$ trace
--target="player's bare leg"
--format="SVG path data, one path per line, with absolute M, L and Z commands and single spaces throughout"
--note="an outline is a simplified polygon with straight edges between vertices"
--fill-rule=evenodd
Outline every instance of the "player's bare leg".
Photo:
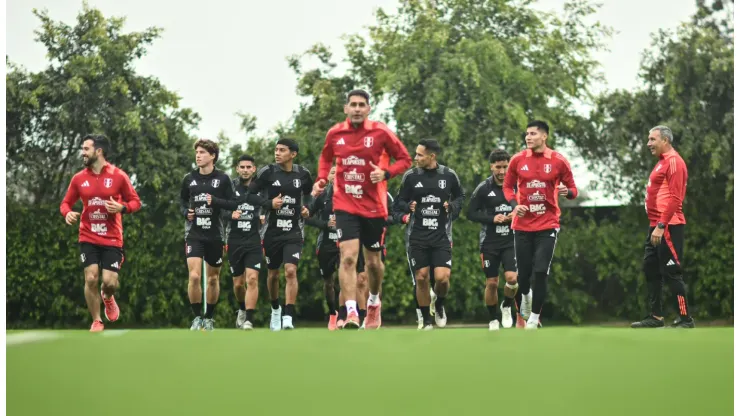
M 100 314 L 100 303 L 101 301 L 99 289 L 99 266 L 96 264 L 85 267 L 84 272 L 85 282 L 84 293 L 87 305 L 93 321 L 90 331 L 93 332 L 99 332 L 103 330 L 103 325 Z
M 369 288 L 367 320 L 366 329 L 378 329 L 381 325 L 381 301 L 379 296 L 384 274 L 384 264 L 383 264 L 380 251 L 370 251 L 365 249 L 364 254 L 366 261 L 366 268 L 368 273 Z
M 504 328 L 512 328 L 513 322 L 511 308 L 518 291 L 517 273 L 512 271 L 507 271 L 504 275 L 506 282 L 504 289 L 504 296 L 505 298 L 501 305 L 501 311 L 502 315 L 501 323 Z
M 102 284 L 101 295 L 104 305 L 104 313 L 108 321 L 113 322 L 118 320 L 120 313 L 119 308 L 115 300 L 114 295 L 119 285 L 118 278 L 118 273 L 113 271 L 104 269 L 102 272 L 102 278 L 103 282 Z
M 340 251 L 341 255 L 340 259 L 339 275 L 340 287 L 346 299 L 345 303 L 347 307 L 347 318 L 345 322 L 345 328 L 359 328 L 360 324 L 357 308 L 357 298 L 356 283 L 357 279 L 356 266 L 358 259 L 360 244 L 359 238 L 340 242 Z
M 435 314 L 434 316 L 436 325 L 441 328 L 445 327 L 447 322 L 446 313 L 444 307 L 444 302 L 450 286 L 449 282 L 451 270 L 445 267 L 438 267 L 434 269 L 434 278 L 435 282 L 434 287 L 434 291 L 436 295 L 435 304 L 433 306 L 435 310 Z
M 246 311 L 246 319 L 240 328 L 245 329 L 253 329 L 253 324 L 254 314 L 256 310 L 256 306 L 258 299 L 259 292 L 258 281 L 259 271 L 251 269 L 246 269 L 245 273 L 246 281 L 246 287 L 244 300 Z
M 246 321 L 246 292 L 247 288 L 246 283 L 247 268 L 242 275 L 233 277 L 233 291 L 236 299 L 239 305 L 239 308 L 237 313 L 236 326 L 237 328 L 241 328 Z
M 368 275 L 366 271 L 364 271 L 357 274 L 357 286 L 356 284 L 357 298 L 358 312 L 360 319 L 362 323 L 362 329 L 365 325 L 366 316 L 367 312 L 367 294 L 369 290 L 368 285 Z
M 215 308 L 219 298 L 220 292 L 219 278 L 220 276 L 220 267 L 214 267 L 206 262 L 207 293 L 206 294 L 206 311 L 203 323 L 204 330 L 210 331 L 214 329 L 214 321 L 213 317 L 215 312 Z
M 195 317 L 191 325 L 191 330 L 201 330 L 203 325 L 202 316 L 202 299 L 201 276 L 203 258 L 190 257 L 187 260 L 189 274 L 188 285 L 188 297 Z
M 433 329 L 432 318 L 430 312 L 431 297 L 430 292 L 430 279 L 429 275 L 430 269 L 429 267 L 419 269 L 415 272 L 416 286 L 416 293 L 418 302 L 422 313 L 423 325 L 423 330 L 429 330 Z
M 501 320 L 498 313 L 498 294 L 499 276 L 491 277 L 486 278 L 486 283 L 484 295 L 485 304 L 489 313 L 489 330 L 498 330 L 500 327 L 500 322 Z
M 285 272 L 285 278 L 286 282 L 285 291 L 285 313 L 282 319 L 282 325 L 283 329 L 293 329 L 293 319 L 295 312 L 295 305 L 298 291 L 297 272 L 297 266 L 294 264 L 284 264 Z
M 279 304 L 279 279 L 280 269 L 268 269 L 267 285 L 269 297 L 271 302 L 271 312 L 270 329 L 274 331 L 280 331 L 282 327 L 281 317 L 282 313 L 282 309 Z

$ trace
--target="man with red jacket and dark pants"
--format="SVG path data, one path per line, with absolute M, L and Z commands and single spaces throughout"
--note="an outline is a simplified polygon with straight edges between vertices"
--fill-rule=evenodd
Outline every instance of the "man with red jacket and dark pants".
M 340 288 L 346 299 L 347 315 L 345 328 L 359 328 L 360 322 L 357 309 L 356 268 L 361 242 L 363 247 L 369 280 L 369 293 L 365 329 L 377 329 L 381 324 L 381 304 L 379 296 L 384 270 L 381 255 L 384 245 L 386 219 L 388 214 L 387 199 L 387 180 L 405 171 L 411 166 L 411 159 L 405 146 L 385 124 L 367 119 L 370 111 L 369 94 L 362 90 L 354 90 L 349 93 L 344 110 L 348 117 L 345 121 L 337 124 L 328 131 L 319 162 L 317 179 L 313 191 L 314 196 L 320 194 L 326 185 L 329 172 L 335 160 L 337 168 L 333 189 L 333 207 L 335 211 L 337 232 L 341 257 L 339 271 Z M 396 161 L 389 166 L 391 157 Z
M 525 329 L 537 329 L 541 311 L 545 301 L 547 290 L 547 280 L 559 231 L 559 219 L 558 194 L 571 199 L 577 198 L 577 191 L 570 165 L 563 155 L 547 147 L 546 143 L 549 133 L 549 125 L 543 121 L 532 121 L 527 125 L 526 138 L 527 149 L 513 156 L 504 179 L 503 189 L 505 197 L 513 208 L 514 217 L 512 222 L 519 287 L 522 297 L 521 313 L 527 321 Z M 531 284 L 531 277 L 534 270 L 534 285 Z M 515 186 L 518 192 L 514 193 Z
M 682 205 L 686 190 L 688 176 L 685 162 L 672 146 L 673 138 L 672 131 L 667 126 L 656 126 L 650 130 L 647 145 L 653 155 L 658 157 L 658 162 L 651 172 L 647 186 L 645 208 L 651 225 L 645 243 L 643 266 L 648 286 L 648 299 L 651 309 L 651 314 L 641 321 L 632 323 L 632 328 L 659 328 L 665 326 L 662 308 L 662 296 L 663 282 L 667 281 L 677 303 L 679 317 L 672 326 L 682 328 L 694 328 L 695 324 L 689 313 L 686 298 L 686 288 L 682 274 L 683 241 L 685 220 L 682 210 Z
M 83 206 L 79 230 L 80 258 L 84 268 L 85 282 L 84 295 L 93 320 L 90 332 L 101 332 L 104 328 L 100 313 L 101 296 L 105 307 L 105 316 L 111 323 L 118 319 L 120 312 L 114 298 L 115 291 L 118 287 L 118 274 L 124 261 L 122 220 L 120 214 L 137 212 L 141 207 L 141 202 L 126 173 L 105 160 L 111 145 L 104 135 L 88 135 L 83 138 L 81 155 L 86 168 L 76 174 L 72 179 L 60 207 L 61 213 L 65 218 L 67 224 L 71 225 L 80 219 L 80 213 L 72 211 L 72 206 L 81 198 Z M 102 290 L 98 296 L 99 271 L 102 267 Z

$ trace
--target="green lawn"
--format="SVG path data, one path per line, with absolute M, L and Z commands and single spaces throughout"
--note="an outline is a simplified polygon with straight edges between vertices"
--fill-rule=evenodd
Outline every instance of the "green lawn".
M 324 329 L 302 329 L 272 333 L 264 329 L 247 332 L 222 329 L 209 333 L 180 330 L 138 330 L 90 334 L 85 331 L 57 331 L 57 339 L 7 346 L 7 414 L 12 415 L 224 415 L 320 415 L 324 416 L 393 415 L 591 415 L 728 415 L 733 411 L 733 328 L 715 328 L 648 330 L 552 327 L 533 332 L 513 329 L 492 333 L 484 329 L 446 329 L 422 332 L 410 329 L 386 328 L 379 331 L 330 332 Z

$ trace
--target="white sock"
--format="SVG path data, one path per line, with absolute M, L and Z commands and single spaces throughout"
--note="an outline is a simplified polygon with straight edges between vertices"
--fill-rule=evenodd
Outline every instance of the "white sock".
M 422 313 L 420 309 L 416 309 L 418 319 L 421 320 L 423 319 L 423 317 Z
M 374 305 L 379 302 L 379 295 L 377 294 L 372 294 L 372 292 L 369 296 L 368 301 L 368 305 Z
M 352 312 L 356 312 L 357 305 L 356 301 L 352 300 L 353 301 L 346 301 L 345 303 L 347 310 L 348 314 Z
M 529 322 L 535 323 L 539 323 L 539 318 L 540 314 L 532 313 L 531 313 L 529 318 L 528 321 Z

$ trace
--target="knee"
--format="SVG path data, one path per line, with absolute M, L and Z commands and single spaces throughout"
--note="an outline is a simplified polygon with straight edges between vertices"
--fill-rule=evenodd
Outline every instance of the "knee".
M 297 279 L 297 271 L 295 265 L 287 265 L 285 269 L 285 275 L 286 281 L 290 280 L 293 281 Z
M 367 274 L 365 273 L 361 273 L 357 275 L 357 288 L 358 290 L 366 287 L 367 283 Z
M 498 289 L 499 281 L 499 277 L 494 277 L 496 278 L 490 278 L 486 280 L 486 287 L 488 290 L 492 290 L 494 291 Z
M 429 283 L 429 274 L 427 273 L 417 273 L 415 277 L 417 285 L 424 287 L 426 287 Z
M 380 258 L 380 256 L 371 256 L 373 257 L 368 256 L 367 259 L 367 268 L 368 270 L 377 271 L 381 271 L 384 267 L 384 266 Z
M 357 257 L 356 253 L 354 256 L 350 253 L 346 254 L 348 255 L 343 255 L 341 261 L 342 267 L 346 269 L 355 269 L 356 267 Z
M 97 287 L 99 280 L 97 273 L 96 273 L 89 272 L 85 273 L 85 284 L 88 286 L 93 287 Z
M 450 270 L 445 268 L 444 270 L 439 273 L 435 273 L 434 277 L 435 283 L 443 284 L 447 284 L 449 283 L 450 275 Z
M 239 276 L 234 278 L 233 279 L 233 284 L 234 288 L 241 288 L 245 286 L 246 284 L 246 280 L 243 276 Z
M 249 274 L 246 279 L 246 285 L 250 287 L 256 287 L 258 284 L 258 275 L 256 274 Z M 244 284 L 243 282 L 242 285 Z
M 507 283 L 512 284 L 512 285 L 517 283 L 517 277 L 516 273 L 510 272 L 506 272 L 505 275 L 505 279 Z
M 200 284 L 201 277 L 200 273 L 196 271 L 193 271 L 189 273 L 189 279 L 190 283 L 195 284 Z
M 219 282 L 219 276 L 218 274 L 214 274 L 212 275 L 208 275 L 207 277 L 207 281 L 208 285 L 217 285 Z

